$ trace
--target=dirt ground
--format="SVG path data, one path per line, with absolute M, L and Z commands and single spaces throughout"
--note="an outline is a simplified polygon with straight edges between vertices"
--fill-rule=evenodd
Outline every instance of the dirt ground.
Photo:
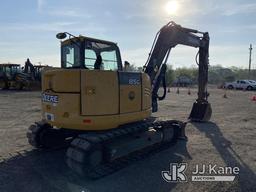
M 78 192 L 96 192 L 109 191 L 113 192 L 128 191 L 150 191 L 154 192 L 159 191 L 163 192 L 172 191 L 256 191 L 256 101 L 251 101 L 251 97 L 256 94 L 256 92 L 238 91 L 227 91 L 228 99 L 223 98 L 224 90 L 210 89 L 209 91 L 211 95 L 209 99 L 212 105 L 213 111 L 211 122 L 200 124 L 201 123 L 188 124 L 186 128 L 186 134 L 189 141 L 180 141 L 174 146 L 169 149 L 162 151 L 147 158 L 136 162 L 129 166 L 113 174 L 97 180 L 89 180 L 76 175 L 65 165 L 65 149 L 61 150 L 47 151 L 39 151 L 34 149 L 27 143 L 26 136 L 26 130 L 30 124 L 40 119 L 40 92 L 28 92 L 0 91 L 0 192 L 10 192 L 17 191 L 22 192 L 35 191 L 39 192 L 43 191 Z M 177 119 L 186 121 L 191 109 L 193 101 L 196 97 L 196 90 L 192 90 L 192 94 L 188 95 L 186 89 L 181 89 L 180 94 L 176 94 L 176 89 L 172 89 L 168 94 L 166 100 L 160 102 L 159 111 L 156 116 L 166 119 Z M 215 164 L 218 166 L 226 166 L 239 167 L 240 171 L 234 182 L 191 182 L 192 172 L 196 164 L 200 165 L 207 164 Z M 188 182 L 178 183 L 168 183 L 161 177 L 161 172 L 170 170 L 170 163 L 180 163 L 182 162 L 188 163 L 188 167 L 186 171 Z

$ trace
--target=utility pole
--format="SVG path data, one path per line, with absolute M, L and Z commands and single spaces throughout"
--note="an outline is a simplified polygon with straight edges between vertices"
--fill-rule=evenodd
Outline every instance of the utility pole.
M 251 71 L 251 58 L 252 48 L 252 44 L 250 44 L 249 51 L 249 75 Z

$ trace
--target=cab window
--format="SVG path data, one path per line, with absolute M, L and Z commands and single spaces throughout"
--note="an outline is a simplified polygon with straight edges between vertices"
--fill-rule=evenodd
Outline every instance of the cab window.
M 96 55 L 95 51 L 94 51 L 91 49 L 85 49 L 85 67 L 89 69 L 94 69 L 94 65 L 96 61 L 97 56 Z
M 11 67 L 9 66 L 8 65 L 5 69 L 6 74 L 11 75 Z
M 100 42 L 96 42 L 87 40 L 85 42 L 85 53 L 84 51 L 85 57 L 85 68 L 90 69 L 110 70 L 114 71 L 118 70 L 117 48 L 114 44 L 109 44 Z
M 62 67 L 67 68 L 78 68 L 80 67 L 79 56 L 80 58 L 79 53 L 79 47 L 75 44 L 69 44 L 71 45 L 66 45 L 62 47 Z
M 118 68 L 116 53 L 116 51 L 114 50 L 112 51 L 106 51 L 101 53 L 102 60 L 103 62 L 104 70 L 117 70 Z
M 13 66 L 13 71 L 11 72 L 16 73 L 18 72 L 18 67 L 16 66 L 14 68 Z

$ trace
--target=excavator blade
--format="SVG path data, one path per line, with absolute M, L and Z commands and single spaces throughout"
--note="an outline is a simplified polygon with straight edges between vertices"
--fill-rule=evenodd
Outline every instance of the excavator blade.
M 194 102 L 189 118 L 192 121 L 209 121 L 211 117 L 212 113 L 212 111 L 211 104 L 207 102 L 196 102 L 198 101 Z

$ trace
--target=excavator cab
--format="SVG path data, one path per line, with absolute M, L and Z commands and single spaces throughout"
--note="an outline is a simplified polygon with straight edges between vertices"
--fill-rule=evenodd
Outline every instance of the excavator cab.
M 102 70 L 117 71 L 117 70 L 121 71 L 122 69 L 121 59 L 119 49 L 115 43 L 107 41 L 95 39 L 87 37 L 80 36 L 80 37 L 71 38 L 67 40 L 62 42 L 61 51 L 61 67 L 64 68 L 71 68 L 69 69 L 76 68 L 94 70 Z M 61 39 L 67 36 L 57 34 L 57 38 Z
M 61 39 L 61 68 L 57 68 L 48 70 L 43 73 L 42 84 L 42 103 L 43 119 L 53 126 L 69 129 L 77 130 L 90 131 L 113 129 L 124 124 L 143 120 L 151 115 L 151 103 L 150 82 L 147 74 L 140 72 L 131 72 L 123 71 L 120 53 L 119 49 L 116 43 L 112 42 L 83 36 L 66 38 L 68 33 L 66 32 L 57 34 L 57 38 Z

